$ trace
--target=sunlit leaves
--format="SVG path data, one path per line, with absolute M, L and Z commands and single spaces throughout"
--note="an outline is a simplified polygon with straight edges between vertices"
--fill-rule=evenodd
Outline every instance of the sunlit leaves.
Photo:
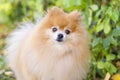
M 111 74 L 116 73 L 117 69 L 112 63 L 108 62 L 106 62 L 105 65 L 105 69 Z
M 93 4 L 93 5 L 90 6 L 90 8 L 94 11 L 98 10 L 98 5 Z
M 88 21 L 88 25 L 90 25 L 92 21 L 92 10 L 90 9 L 88 9 L 89 14 L 87 15 L 89 16 Z
M 98 61 L 97 64 L 97 68 L 102 70 L 103 69 L 110 73 L 110 74 L 114 74 L 117 70 L 117 69 L 112 63 L 108 62 Z
M 11 3 L 8 2 L 6 3 L 1 4 L 0 2 L 0 23 L 5 23 L 9 21 L 9 17 L 8 16 L 13 12 L 13 8 Z
M 102 29 L 103 31 L 104 26 L 104 25 L 105 24 L 101 23 L 101 19 L 100 19 L 95 27 L 96 27 L 96 31 L 97 33 L 101 31 Z
M 87 5 L 85 1 L 81 0 L 74 0 L 76 1 L 72 0 L 58 0 L 56 3 L 57 6 L 63 7 L 66 11 L 70 11 L 75 9 L 82 10 L 80 9 L 85 9 Z
M 119 12 L 115 7 L 114 9 L 111 7 L 109 7 L 106 12 L 106 15 L 115 22 L 118 21 L 119 16 Z
M 111 31 L 111 27 L 109 21 L 108 17 L 107 19 L 106 17 L 103 21 L 100 19 L 97 24 L 96 27 L 96 31 L 97 33 L 103 30 L 105 34 L 107 34 Z
M 13 8 L 11 3 L 8 2 L 8 3 L 1 4 L 0 7 L 0 12 L 2 12 L 6 14 L 7 15 L 11 14 Z
M 115 59 L 115 55 L 113 54 L 109 54 L 106 56 L 106 60 L 109 61 L 114 60 Z
M 107 34 L 111 31 L 111 27 L 109 23 L 106 22 L 104 25 L 104 33 Z
M 97 63 L 97 68 L 102 69 L 105 67 L 104 62 L 100 61 L 98 62 Z
M 92 28 L 89 29 L 91 29 L 90 32 L 94 34 L 91 35 L 93 35 L 92 44 L 92 55 L 93 53 L 92 58 L 93 58 L 92 61 L 94 61 L 94 64 L 96 59 L 96 64 L 93 65 L 98 67 L 96 68 L 100 70 L 97 71 L 97 73 L 102 77 L 108 72 L 112 75 L 117 72 L 118 69 L 117 68 L 115 65 L 113 65 L 112 61 L 117 60 L 120 58 L 120 54 L 118 50 L 119 50 L 120 46 L 119 48 L 120 40 L 120 21 L 119 23 L 120 17 L 118 16 L 120 16 L 118 8 L 118 7 L 119 6 L 115 5 L 116 4 L 118 3 L 115 0 L 114 6 L 113 6 L 112 2 L 109 6 L 101 6 L 101 8 L 97 8 L 97 7 L 92 5 L 91 4 L 90 9 L 92 9 L 92 20 L 90 24 L 92 24 Z

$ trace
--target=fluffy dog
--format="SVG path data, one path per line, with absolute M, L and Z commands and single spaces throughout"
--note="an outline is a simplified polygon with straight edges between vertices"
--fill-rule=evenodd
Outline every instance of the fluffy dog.
M 46 15 L 39 24 L 35 25 L 29 24 L 24 25 L 18 29 L 16 29 L 13 33 L 12 32 L 8 38 L 7 45 L 7 50 L 8 54 L 7 55 L 7 60 L 10 67 L 14 72 L 17 79 L 18 80 L 83 80 L 85 77 L 88 71 L 89 53 L 88 39 L 88 35 L 86 30 L 83 24 L 81 16 L 78 11 L 74 11 L 70 13 L 65 12 L 61 9 L 57 7 L 54 7 L 48 11 Z

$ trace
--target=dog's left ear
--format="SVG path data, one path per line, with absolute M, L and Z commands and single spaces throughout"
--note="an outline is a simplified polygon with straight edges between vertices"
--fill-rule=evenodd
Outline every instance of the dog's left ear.
M 74 11 L 70 13 L 69 12 L 69 16 L 71 19 L 72 20 L 75 22 L 80 22 L 82 19 L 81 13 L 78 11 L 76 10 Z

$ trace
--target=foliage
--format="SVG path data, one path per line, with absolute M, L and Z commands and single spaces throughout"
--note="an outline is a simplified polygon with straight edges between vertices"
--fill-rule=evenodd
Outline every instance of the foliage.
M 25 1 L 19 0 L 4 0 L 0 1 L 0 22 L 1 26 L 0 27 L 4 25 L 5 26 L 5 31 L 1 31 L 4 28 L 0 28 L 0 49 L 0 53 L 4 53 L 3 50 L 5 44 L 3 35 L 7 36 L 6 35 L 15 27 L 18 22 L 22 22 L 30 20 L 33 20 L 34 22 L 34 18 L 38 15 L 40 15 L 40 16 L 44 14 L 46 9 L 55 5 L 61 7 L 66 11 L 69 12 L 73 10 L 77 10 L 81 12 L 83 16 L 86 28 L 87 28 L 90 34 L 91 40 L 91 45 L 90 43 L 91 49 L 91 55 L 90 68 L 90 72 L 87 77 L 86 80 L 92 80 L 103 79 L 105 78 L 107 73 L 108 73 L 111 75 L 111 79 L 112 78 L 114 74 L 119 74 L 120 72 L 120 4 L 120 0 L 48 0 L 24 0 Z M 6 69 L 2 66 L 6 65 L 4 63 L 3 57 L 2 60 L 0 58 L 0 69 Z M 4 74 L 5 78 L 7 77 Z M 4 75 L 2 74 L 1 74 L 2 76 Z M 2 79 L 5 80 L 7 79 Z

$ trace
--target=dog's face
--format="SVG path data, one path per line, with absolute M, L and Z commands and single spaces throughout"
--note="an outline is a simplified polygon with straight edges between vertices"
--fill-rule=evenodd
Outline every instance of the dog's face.
M 47 42 L 58 44 L 62 44 L 66 45 L 65 44 L 69 45 L 72 44 L 70 45 L 76 44 L 81 41 L 80 40 L 80 39 L 84 39 L 86 35 L 85 31 L 82 24 L 81 15 L 78 13 L 80 12 L 74 11 L 70 13 L 66 13 L 62 10 L 59 8 L 54 7 L 53 9 L 52 7 L 52 9 L 48 11 L 48 13 L 45 17 L 42 23 L 40 31 L 42 33 L 39 33 L 44 35 L 40 36 L 43 38 L 40 38 L 45 40 L 43 40 L 44 42 L 42 43 Z
M 62 30 L 58 28 L 60 27 L 56 25 L 54 26 L 52 26 L 50 33 L 51 39 L 53 39 L 53 40 L 58 42 L 62 42 L 66 41 L 69 36 L 71 32 L 72 31 L 68 28 Z

